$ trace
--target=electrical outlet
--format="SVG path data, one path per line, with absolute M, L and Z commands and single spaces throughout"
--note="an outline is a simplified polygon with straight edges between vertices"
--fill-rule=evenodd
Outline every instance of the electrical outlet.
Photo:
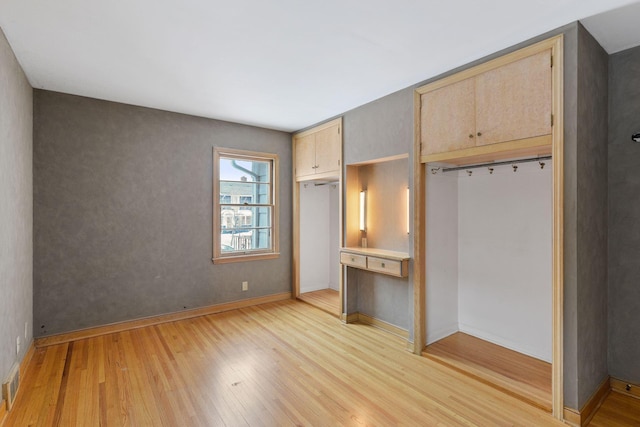
M 243 281 L 242 284 L 242 291 L 248 291 L 248 281 Z
M 28 341 L 28 321 L 27 322 L 26 320 L 24 329 L 24 333 L 25 343 L 27 339 Z
M 16 355 L 19 356 L 20 352 L 20 344 L 21 346 L 20 336 L 17 336 L 16 341 Z

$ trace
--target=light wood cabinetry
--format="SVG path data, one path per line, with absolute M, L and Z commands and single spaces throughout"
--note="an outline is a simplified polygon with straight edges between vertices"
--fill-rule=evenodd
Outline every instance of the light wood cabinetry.
M 485 145 L 546 135 L 551 134 L 551 49 L 539 53 L 499 67 L 481 74 L 476 79 L 476 145 Z
M 476 112 L 475 101 L 475 78 L 470 78 L 423 94 L 421 98 L 421 131 L 422 151 L 423 155 L 475 147 L 475 135 L 476 131 L 475 116 Z
M 342 249 L 340 258 L 343 265 L 351 267 L 399 277 L 408 277 L 408 266 L 409 256 L 407 253 L 371 248 L 354 248 L 348 247 Z
M 552 69 L 551 48 L 523 57 L 493 62 L 487 67 L 478 67 L 475 74 L 461 73 L 420 88 L 420 118 L 421 158 L 422 162 L 442 161 L 441 156 L 428 157 L 443 153 L 451 153 L 444 157 L 455 157 L 456 153 L 467 157 L 477 154 L 474 149 L 487 145 L 518 141 L 523 147 L 513 143 L 509 150 L 551 145 L 552 115 L 552 89 L 551 85 Z M 488 151 L 500 151 L 503 147 L 494 147 Z
M 341 118 L 318 126 L 294 136 L 294 153 L 295 176 L 297 181 L 330 178 L 337 178 L 340 176 L 341 158 L 341 143 L 342 139 Z

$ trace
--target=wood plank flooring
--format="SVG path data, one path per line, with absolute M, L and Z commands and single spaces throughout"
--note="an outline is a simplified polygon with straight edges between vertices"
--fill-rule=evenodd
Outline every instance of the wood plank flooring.
M 333 315 L 338 317 L 342 314 L 341 309 L 338 291 L 330 289 L 317 290 L 319 291 L 308 292 L 300 294 L 299 299 L 305 302 L 323 310 Z
M 588 425 L 590 427 L 617 427 L 640 426 L 640 399 L 615 391 L 611 391 L 591 421 Z
M 273 426 L 396 425 L 451 426 L 562 426 L 550 414 L 426 358 L 402 350 L 402 339 L 370 326 L 354 324 L 346 325 L 334 317 L 307 304 L 290 300 L 131 330 L 37 349 L 21 385 L 22 390 L 4 426 Z
M 466 334 L 458 332 L 428 346 L 423 355 L 465 373 L 479 380 L 492 385 L 540 408 L 550 412 L 552 408 L 552 377 L 551 364 L 522 354 Z

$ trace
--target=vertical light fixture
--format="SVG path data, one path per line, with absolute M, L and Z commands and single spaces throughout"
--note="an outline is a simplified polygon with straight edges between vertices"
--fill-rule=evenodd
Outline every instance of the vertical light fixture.
M 406 189 L 406 231 L 408 235 L 410 232 L 410 190 L 408 186 Z
M 362 231 L 366 231 L 366 191 L 362 190 L 359 195 L 359 229 Z

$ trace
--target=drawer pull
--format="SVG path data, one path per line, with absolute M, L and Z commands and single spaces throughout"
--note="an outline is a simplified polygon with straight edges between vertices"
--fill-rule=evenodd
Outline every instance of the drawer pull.
M 385 268 L 385 263 L 383 263 L 385 262 L 381 263 L 381 267 L 384 268 Z
M 355 262 L 355 258 L 353 256 L 351 259 L 352 262 Z

